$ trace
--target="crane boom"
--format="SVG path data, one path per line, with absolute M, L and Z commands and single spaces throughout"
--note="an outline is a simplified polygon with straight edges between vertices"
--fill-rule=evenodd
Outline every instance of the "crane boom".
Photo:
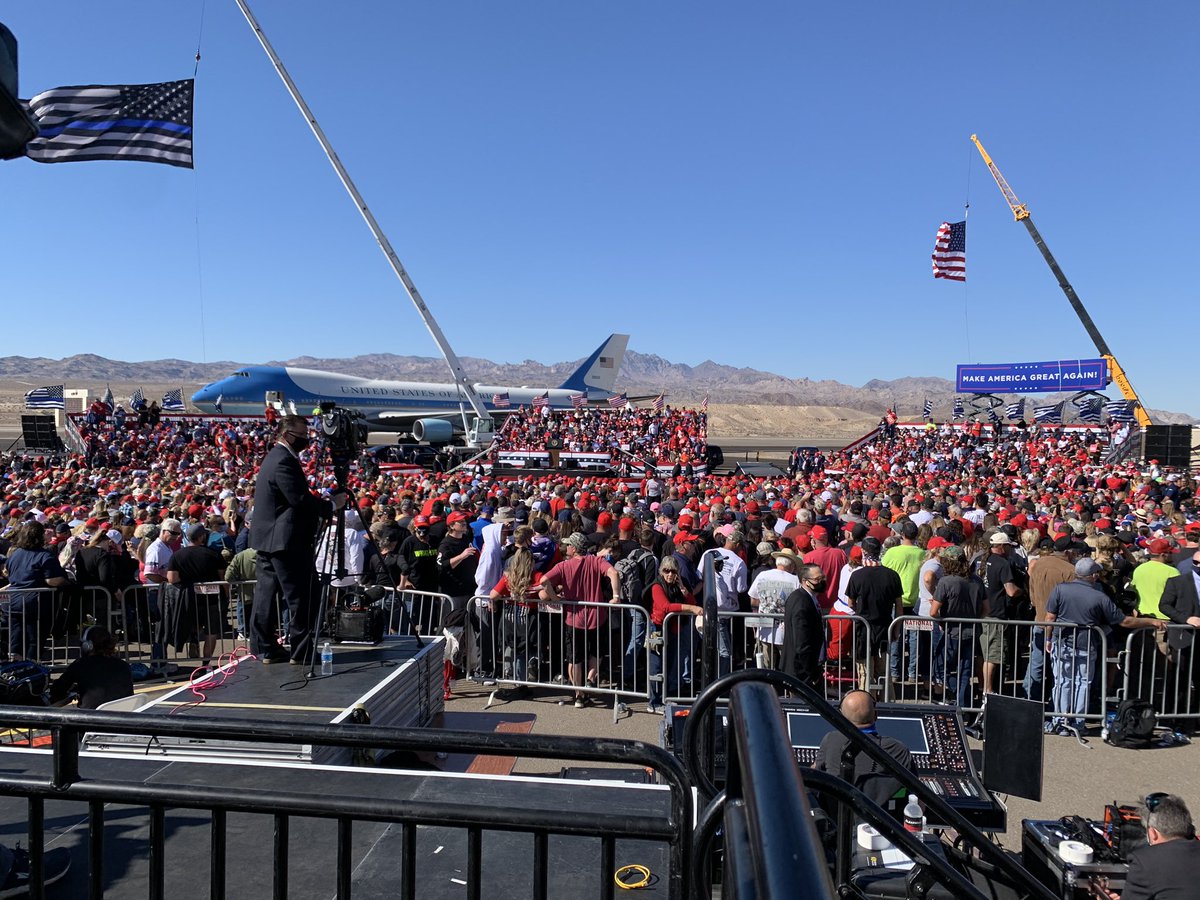
M 1072 286 L 1067 279 L 1032 220 L 1026 205 L 1020 202 L 1015 193 L 975 134 L 970 136 L 1011 209 L 1016 221 L 1022 222 L 1048 265 L 1069 302 L 1100 354 L 1107 360 L 1110 374 L 1125 398 L 1134 402 L 1134 410 L 1139 424 L 1143 427 L 1153 424 L 1137 393 Z

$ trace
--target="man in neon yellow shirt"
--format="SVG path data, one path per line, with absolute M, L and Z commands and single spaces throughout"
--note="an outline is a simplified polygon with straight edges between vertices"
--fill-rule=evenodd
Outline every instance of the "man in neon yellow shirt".
M 1168 618 L 1159 610 L 1159 603 L 1167 581 L 1180 574 L 1177 568 L 1169 563 L 1174 553 L 1171 543 L 1165 539 L 1159 538 L 1150 542 L 1148 548 L 1149 560 L 1137 566 L 1132 575 L 1132 584 L 1138 596 L 1138 614 L 1164 619 Z
M 901 543 L 888 549 L 881 558 L 881 565 L 896 572 L 903 588 L 904 615 L 913 615 L 919 594 L 920 578 L 920 569 L 926 554 L 916 543 L 918 527 L 908 519 L 898 525 Z M 916 681 L 920 631 L 914 629 L 905 631 L 908 648 L 907 672 L 909 681 Z M 891 641 L 889 646 L 891 675 L 893 682 L 900 682 L 901 652 L 901 640 L 897 638 Z

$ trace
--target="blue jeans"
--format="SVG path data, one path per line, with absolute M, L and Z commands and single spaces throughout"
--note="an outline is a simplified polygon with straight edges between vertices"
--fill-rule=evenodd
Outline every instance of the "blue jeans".
M 1095 665 L 1095 656 L 1085 635 L 1081 635 L 1075 640 L 1067 640 L 1060 636 L 1053 644 L 1052 661 L 1054 710 L 1057 714 L 1052 721 L 1054 725 L 1065 725 L 1078 729 L 1084 728 L 1084 715 L 1088 708 L 1090 685 Z
M 902 629 L 903 637 L 889 641 L 890 667 L 892 681 L 897 683 L 900 679 L 901 659 L 902 653 L 906 651 L 908 656 L 906 669 L 908 681 L 917 681 L 920 640 L 920 631 L 915 629 Z
M 631 620 L 629 640 L 623 656 L 622 681 L 626 687 L 633 689 L 635 684 L 638 667 L 639 656 L 645 652 L 645 645 L 647 618 L 645 612 L 639 609 L 631 610 Z
M 730 673 L 732 669 L 732 649 L 731 618 L 718 618 L 717 638 L 718 642 L 718 678 Z
M 972 686 L 971 681 L 974 668 L 974 655 L 977 644 L 973 630 L 963 633 L 958 637 L 948 633 L 945 637 L 946 661 L 945 681 L 946 687 L 956 695 L 956 702 L 960 709 L 972 707 Z
M 1045 680 L 1045 629 L 1036 627 L 1032 629 L 1032 636 L 1029 661 L 1023 681 L 1023 686 L 1027 699 L 1045 703 L 1047 698 Z

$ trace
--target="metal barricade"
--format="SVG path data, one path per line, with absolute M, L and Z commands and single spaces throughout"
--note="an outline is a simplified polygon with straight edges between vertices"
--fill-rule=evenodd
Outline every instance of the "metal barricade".
M 383 599 L 376 604 L 385 611 L 387 616 L 385 629 L 388 634 L 407 633 L 410 626 L 423 636 L 440 635 L 451 608 L 450 595 L 434 592 L 387 588 Z
M 1164 633 L 1142 628 L 1130 631 L 1118 660 L 1122 671 L 1121 687 L 1115 700 L 1136 699 L 1148 701 L 1153 707 L 1159 720 L 1176 720 L 1200 718 L 1200 661 L 1196 638 L 1200 631 L 1192 626 L 1171 623 Z
M 5 660 L 26 659 L 52 666 L 64 666 L 79 656 L 80 638 L 90 625 L 101 625 L 110 630 L 121 647 L 127 642 L 128 626 L 124 605 L 103 587 L 68 584 L 57 588 L 29 588 L 7 587 L 0 589 L 0 630 L 3 642 L 0 647 Z
M 566 601 L 550 603 L 475 596 L 471 606 L 477 660 L 471 667 L 470 675 L 485 684 L 502 683 L 522 688 L 547 687 L 570 691 L 577 696 L 612 697 L 614 713 L 620 708 L 619 696 L 647 696 L 646 677 L 640 665 L 645 657 L 646 613 L 639 605 Z
M 823 670 L 822 689 L 827 699 L 837 703 L 845 693 L 860 686 L 867 690 L 882 673 L 870 664 L 873 654 L 868 623 L 860 616 L 828 614 L 823 617 L 824 633 L 821 661 Z M 663 639 L 654 641 L 653 651 L 659 656 L 661 693 L 652 686 L 650 703 L 689 701 L 698 695 L 697 660 L 700 646 L 695 627 L 697 617 L 683 613 L 668 613 L 660 630 Z M 783 669 L 782 654 L 784 622 L 784 614 L 717 610 L 718 628 L 728 628 L 730 649 L 728 666 L 734 671 L 746 668 Z
M 963 713 L 980 713 L 984 692 L 1040 701 L 1048 718 L 1068 716 L 1074 720 L 1103 720 L 1108 702 L 1108 639 L 1101 628 L 1072 623 L 902 616 L 891 622 L 881 693 L 886 702 L 924 702 L 958 706 Z

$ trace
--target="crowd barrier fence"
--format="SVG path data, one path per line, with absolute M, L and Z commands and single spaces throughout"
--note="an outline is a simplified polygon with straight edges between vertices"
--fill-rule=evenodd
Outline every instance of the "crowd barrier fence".
M 1122 684 L 1116 699 L 1139 699 L 1149 701 L 1160 719 L 1200 719 L 1200 661 L 1197 645 L 1197 636 L 1200 630 L 1188 625 L 1170 624 L 1164 632 L 1157 633 L 1145 628 L 1131 631 L 1119 656 L 1123 676 Z M 1182 648 L 1173 647 L 1172 643 L 1183 644 Z
M 6 660 L 27 659 L 55 667 L 64 666 L 79 656 L 79 643 L 82 635 L 90 625 L 102 625 L 111 630 L 120 642 L 129 629 L 124 605 L 103 587 L 67 585 L 59 588 L 21 588 L 8 586 L 0 589 L 0 650 Z
M 1104 720 L 1109 702 L 1109 677 L 1108 638 L 1101 628 L 1071 623 L 907 616 L 895 618 L 889 628 L 882 695 L 886 702 L 927 702 L 957 705 L 964 714 L 982 711 L 984 664 L 990 662 L 992 681 L 987 692 L 1042 702 L 1047 718 L 1066 715 L 1073 719 Z

